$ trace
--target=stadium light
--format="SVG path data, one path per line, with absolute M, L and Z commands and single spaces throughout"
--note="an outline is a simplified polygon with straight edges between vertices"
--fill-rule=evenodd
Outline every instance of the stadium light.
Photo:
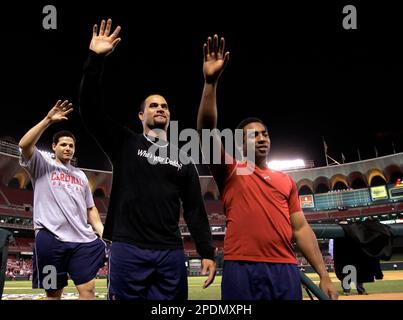
M 305 168 L 307 167 L 304 160 L 300 159 L 297 159 L 293 160 L 274 160 L 270 161 L 267 163 L 269 168 L 280 171 L 294 170 L 299 169 Z

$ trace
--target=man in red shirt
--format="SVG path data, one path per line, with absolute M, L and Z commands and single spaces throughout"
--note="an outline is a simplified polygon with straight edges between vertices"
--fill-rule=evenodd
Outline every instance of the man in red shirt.
M 284 173 L 272 170 L 267 167 L 267 158 L 270 148 L 270 141 L 266 125 L 259 118 L 248 118 L 241 122 L 237 129 L 243 129 L 243 141 L 241 151 L 246 158 L 237 162 L 224 147 L 219 136 L 214 136 L 214 141 L 221 146 L 221 164 L 210 164 L 210 168 L 219 188 L 227 220 L 227 227 L 224 245 L 224 264 L 222 284 L 222 299 L 247 299 L 251 300 L 270 299 L 302 299 L 300 276 L 292 244 L 293 237 L 299 248 L 320 277 L 320 289 L 332 299 L 337 299 L 337 292 L 326 270 L 317 240 L 300 207 L 298 197 L 298 189 L 293 179 Z M 205 81 L 197 122 L 198 130 L 216 128 L 217 124 L 216 91 L 218 79 L 229 58 L 229 52 L 224 53 L 225 45 L 224 38 L 219 39 L 216 35 L 204 44 L 204 59 L 203 70 Z

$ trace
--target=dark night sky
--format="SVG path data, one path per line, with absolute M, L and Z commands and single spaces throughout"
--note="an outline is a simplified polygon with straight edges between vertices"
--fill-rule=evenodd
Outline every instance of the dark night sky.
M 381 11 L 379 6 L 358 5 L 358 30 L 345 31 L 342 27 L 342 4 L 322 5 L 308 3 L 276 5 L 255 1 L 234 5 L 232 1 L 221 1 L 214 5 L 207 1 L 190 1 L 182 3 L 177 1 L 151 2 L 136 9 L 123 2 L 115 1 L 108 5 L 89 0 L 85 5 L 74 1 L 37 2 L 33 4 L 16 4 L 3 7 L 1 69 L 2 89 L 0 137 L 9 135 L 17 140 L 32 126 L 43 118 L 57 99 L 71 99 L 77 106 L 79 84 L 93 24 L 109 16 L 122 26 L 122 41 L 114 53 L 109 57 L 105 77 L 107 102 L 113 110 L 114 117 L 135 130 L 141 130 L 137 115 L 139 103 L 146 95 L 156 92 L 164 94 L 170 104 L 173 120 L 178 120 L 181 128 L 195 127 L 197 111 L 203 82 L 202 71 L 202 45 L 206 37 L 215 33 L 225 36 L 232 56 L 219 84 L 219 128 L 234 128 L 244 117 L 255 116 L 262 118 L 268 125 L 272 141 L 271 159 L 300 157 L 314 160 L 317 166 L 325 164 L 321 136 L 325 136 L 329 149 L 329 154 L 340 161 L 342 151 L 348 161 L 357 161 L 357 148 L 360 148 L 362 158 L 373 157 L 375 145 L 381 155 L 392 153 L 392 140 L 397 151 L 403 151 L 403 120 L 401 115 L 403 72 L 403 21 L 399 16 L 400 9 L 385 5 Z M 55 131 L 65 127 L 75 132 L 78 137 L 77 154 L 79 166 L 104 169 L 107 163 L 104 156 L 83 128 L 78 112 L 74 112 L 69 121 L 52 126 L 44 135 L 39 144 L 46 146 Z M 42 29 L 42 6 L 53 3 L 58 11 L 58 30 Z

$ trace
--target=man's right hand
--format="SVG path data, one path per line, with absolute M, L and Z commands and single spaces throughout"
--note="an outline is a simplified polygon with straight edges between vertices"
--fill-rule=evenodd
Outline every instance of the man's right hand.
M 72 104 L 67 100 L 64 101 L 58 100 L 54 106 L 42 120 L 36 125 L 29 130 L 20 140 L 19 145 L 22 155 L 25 160 L 29 160 L 34 152 L 34 148 L 37 142 L 47 127 L 53 123 L 65 120 L 68 120 L 67 115 L 73 111 Z
M 98 26 L 96 23 L 93 28 L 93 33 L 89 48 L 91 50 L 100 55 L 109 55 L 114 50 L 117 45 L 122 39 L 118 37 L 121 27 L 117 26 L 113 33 L 110 35 L 112 20 L 108 19 L 106 23 L 103 19 L 101 23 L 98 33 Z
M 72 104 L 67 100 L 64 101 L 58 100 L 54 106 L 48 113 L 46 118 L 52 123 L 57 122 L 68 119 L 66 116 L 73 111 Z
M 223 37 L 219 40 L 218 36 L 214 34 L 213 38 L 208 37 L 207 42 L 203 46 L 204 56 L 203 71 L 206 83 L 213 83 L 217 81 L 220 75 L 224 69 L 229 59 L 229 51 L 225 52 L 225 41 Z

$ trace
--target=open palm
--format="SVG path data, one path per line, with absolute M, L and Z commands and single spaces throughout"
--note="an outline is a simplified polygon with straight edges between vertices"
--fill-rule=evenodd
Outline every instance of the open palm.
M 73 111 L 72 104 L 67 100 L 64 101 L 58 100 L 55 105 L 48 113 L 47 117 L 53 122 L 58 122 L 64 120 L 68 120 L 67 115 Z
M 217 80 L 224 69 L 228 61 L 229 57 L 229 52 L 224 53 L 225 47 L 225 39 L 222 37 L 219 42 L 217 34 L 213 38 L 209 37 L 203 47 L 204 51 L 204 57 L 203 72 L 207 83 L 213 82 Z
M 106 23 L 103 19 L 101 23 L 98 33 L 98 28 L 97 24 L 94 25 L 92 38 L 90 44 L 90 49 L 98 54 L 102 55 L 106 55 L 110 54 L 121 40 L 118 36 L 121 29 L 121 27 L 117 26 L 113 33 L 110 35 L 111 30 L 112 20 L 108 19 Z

